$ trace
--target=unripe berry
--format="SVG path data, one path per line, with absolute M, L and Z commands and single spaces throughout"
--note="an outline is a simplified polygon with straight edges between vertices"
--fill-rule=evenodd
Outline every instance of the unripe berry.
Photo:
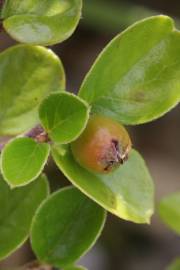
M 83 167 L 93 172 L 100 173 L 107 173 L 112 171 L 125 161 L 128 157 L 129 152 L 131 148 L 131 141 L 129 137 L 128 133 L 124 127 L 119 123 L 111 119 L 104 116 L 95 115 L 90 118 L 86 128 L 79 138 L 71 144 L 72 153 L 76 161 Z

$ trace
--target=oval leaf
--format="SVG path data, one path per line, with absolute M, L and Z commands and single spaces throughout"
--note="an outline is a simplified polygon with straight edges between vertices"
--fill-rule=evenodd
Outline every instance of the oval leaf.
M 48 183 L 45 176 L 41 176 L 34 182 L 24 187 L 11 190 L 0 175 L 0 203 L 1 207 L 0 216 L 0 260 L 8 256 L 23 244 L 28 237 L 30 229 L 32 219 L 37 208 L 42 201 L 48 194 Z
M 42 101 L 50 92 L 64 89 L 65 79 L 64 71 L 61 63 L 57 56 L 50 50 L 39 46 L 18 45 L 10 48 L 0 54 L 0 109 L 0 135 L 13 135 L 21 133 L 33 127 L 38 121 L 38 106 Z
M 40 144 L 36 142 L 30 138 L 18 138 L 9 142 L 3 149 L 1 156 L 1 170 L 4 178 L 11 187 L 21 186 L 25 185 L 34 180 L 39 176 L 43 169 L 47 161 L 50 150 L 50 146 L 45 143 Z
M 109 116 L 125 124 L 133 124 L 145 123 L 161 116 L 177 104 L 180 100 L 180 61 L 178 57 L 180 54 L 180 33 L 174 29 L 173 21 L 168 16 L 155 16 L 141 21 L 135 24 L 119 35 L 107 46 L 97 59 L 84 81 L 81 87 L 79 95 L 92 105 L 92 111 Z
M 135 150 L 132 151 L 129 160 L 122 166 L 113 172 L 106 175 L 102 174 L 93 174 L 81 167 L 78 163 L 74 161 L 72 154 L 68 147 L 62 146 L 64 147 L 53 149 L 53 157 L 57 165 L 71 182 L 84 193 L 110 212 L 124 219 L 139 223 L 148 223 L 153 212 L 153 186 L 152 181 L 143 159 L 141 157 Z
M 105 220 L 105 214 L 104 210 L 79 191 L 75 188 L 65 188 L 55 193 L 44 202 L 38 210 L 33 220 L 31 238 L 32 247 L 39 260 L 50 264 L 57 267 L 62 267 L 70 265 L 86 252 L 96 241 L 103 227 Z
M 81 133 L 84 129 L 88 120 L 89 112 L 89 108 L 87 104 L 82 100 L 76 96 L 72 94 L 67 93 L 63 93 L 53 94 L 45 99 L 40 107 L 39 114 L 40 119 L 43 126 L 52 140 L 57 143 L 61 143 L 61 144 L 70 142 L 76 139 Z
M 10 0 L 5 3 L 1 16 L 4 20 L 3 25 L 5 29 L 11 37 L 20 42 L 34 44 L 48 45 L 52 45 L 63 41 L 72 35 L 80 19 L 81 15 L 82 4 L 82 0 L 62 0 L 64 1 L 56 0 L 45 1 L 39 0 Z
M 179 209 L 180 201 L 180 192 L 179 192 L 172 194 L 162 199 L 160 203 L 158 208 L 160 216 L 163 222 L 169 226 L 169 228 L 170 228 L 178 234 L 180 235 L 180 207 Z

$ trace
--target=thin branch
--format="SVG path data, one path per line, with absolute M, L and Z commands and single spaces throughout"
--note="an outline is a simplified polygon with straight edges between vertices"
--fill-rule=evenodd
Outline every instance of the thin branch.
M 0 31 L 1 33 L 4 29 L 3 28 L 3 20 L 4 19 L 0 18 Z M 1 16 L 1 12 L 4 4 L 4 0 L 0 0 L 0 14 Z
M 29 131 L 28 133 L 24 134 L 24 137 L 28 137 L 34 139 L 36 142 L 41 143 L 45 143 L 45 142 L 49 143 L 51 142 L 48 136 L 48 135 L 42 127 L 42 126 L 39 125 Z M 1 139 L 0 137 L 0 152 L 2 151 L 4 147 L 12 137 L 7 137 L 9 138 L 3 138 Z
M 0 143 L 0 152 L 1 152 L 5 144 L 4 143 Z
M 24 135 L 27 137 L 33 138 L 35 140 L 40 143 L 50 142 L 50 140 L 47 133 L 45 131 L 42 126 L 38 125 L 27 133 Z
M 4 0 L 0 0 L 0 11 L 2 9 L 4 2 Z
M 0 137 L 0 153 L 4 147 L 12 137 Z
M 8 269 L 11 270 L 53 270 L 53 267 L 45 264 L 41 264 L 38 262 L 36 261 L 32 261 L 34 262 L 31 262 L 27 264 L 22 267 L 21 267 L 14 269 Z

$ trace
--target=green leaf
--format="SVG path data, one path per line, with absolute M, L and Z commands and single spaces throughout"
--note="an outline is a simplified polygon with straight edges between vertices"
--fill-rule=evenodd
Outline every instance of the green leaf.
M 81 133 L 84 129 L 87 123 L 89 116 L 89 109 L 88 104 L 76 96 L 72 94 L 67 93 L 59 93 L 51 95 L 45 99 L 40 107 L 39 114 L 40 119 L 43 126 L 46 130 L 49 136 L 54 142 L 64 144 L 62 143 L 67 143 L 72 141 L 76 139 Z
M 172 20 L 166 16 L 154 16 L 141 21 L 133 25 L 114 39 L 110 43 L 103 51 L 97 59 L 90 71 L 87 75 L 81 87 L 79 95 L 92 105 L 92 112 L 109 116 L 125 124 L 136 124 L 145 123 L 161 116 L 177 104 L 180 100 L 180 33 L 175 30 Z
M 173 262 L 167 269 L 168 270 L 179 270 L 180 268 L 180 258 L 178 258 L 174 261 Z
M 180 207 L 179 209 L 180 201 L 180 192 L 176 192 L 178 193 L 174 193 L 162 199 L 160 203 L 158 208 L 159 214 L 163 222 L 170 228 L 178 234 L 180 235 Z
M 0 162 L 1 168 L 2 173 L 4 178 L 11 187 L 21 186 L 25 185 L 34 180 L 39 176 L 43 169 L 47 161 L 50 150 L 50 146 L 45 143 L 36 143 L 33 139 L 29 138 L 16 138 L 8 143 L 3 149 Z
M 118 169 L 113 172 L 106 175 L 102 174 L 94 174 L 84 169 L 74 160 L 70 150 L 66 145 L 60 148 L 53 149 L 53 157 L 57 165 L 71 182 L 78 188 L 88 196 L 98 203 L 107 210 L 121 218 L 139 223 L 148 223 L 153 212 L 153 186 L 152 181 L 143 159 L 141 157 L 135 150 L 131 151 L 130 157 L 128 161 Z
M 39 121 L 38 116 L 38 106 L 47 95 L 53 91 L 64 90 L 65 78 L 64 71 L 61 63 L 57 56 L 50 50 L 39 46 L 19 45 L 10 48 L 0 54 L 0 131 L 0 135 L 13 135 L 21 133 L 33 127 Z
M 88 270 L 86 268 L 79 266 L 70 266 L 72 267 L 67 267 L 63 269 L 65 270 Z
M 24 187 L 11 190 L 2 178 L 0 175 L 0 203 L 1 207 L 0 216 L 0 260 L 8 256 L 23 244 L 28 237 L 30 229 L 32 219 L 34 215 L 37 208 L 42 201 L 48 194 L 49 189 L 48 187 L 48 183 L 45 176 L 41 176 L 34 182 Z
M 10 0 L 5 3 L 1 16 L 4 20 L 3 25 L 6 31 L 16 40 L 20 42 L 34 44 L 48 45 L 52 45 L 63 41 L 70 37 L 76 28 L 81 16 L 82 0 L 48 0 L 44 1 L 40 0 Z
M 66 188 L 59 191 L 50 196 L 41 206 L 38 210 L 33 220 L 31 235 L 31 239 L 32 247 L 39 260 L 57 267 L 65 267 L 70 265 L 91 248 L 99 236 L 104 225 L 106 216 L 104 210 L 74 187 Z

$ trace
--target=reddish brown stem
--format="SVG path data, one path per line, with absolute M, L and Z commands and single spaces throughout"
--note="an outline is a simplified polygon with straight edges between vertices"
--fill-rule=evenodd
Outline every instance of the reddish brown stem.
M 29 131 L 29 132 L 24 135 L 26 137 L 32 138 L 33 139 L 39 143 L 45 143 L 45 142 L 49 143 L 51 142 L 48 136 L 48 135 L 40 125 L 37 126 Z M 7 138 L 5 139 L 0 141 L 0 153 L 4 147 L 8 142 L 11 138 Z
M 40 143 L 50 142 L 50 140 L 47 133 L 46 133 L 42 127 L 42 126 L 39 125 L 37 126 L 31 130 L 26 134 L 24 135 L 27 137 L 33 138 L 35 140 Z
M 0 0 L 0 11 L 2 9 L 4 2 L 4 0 Z
M 1 16 L 0 19 L 0 32 L 2 32 L 4 30 L 3 25 L 3 20 Z M 1 13 L 5 0 L 0 0 L 0 16 L 1 14 Z
M 49 266 L 50 265 L 41 264 L 36 261 L 32 261 L 34 262 L 31 262 L 22 267 L 21 267 L 17 269 L 13 269 L 16 270 L 53 270 L 53 267 Z

